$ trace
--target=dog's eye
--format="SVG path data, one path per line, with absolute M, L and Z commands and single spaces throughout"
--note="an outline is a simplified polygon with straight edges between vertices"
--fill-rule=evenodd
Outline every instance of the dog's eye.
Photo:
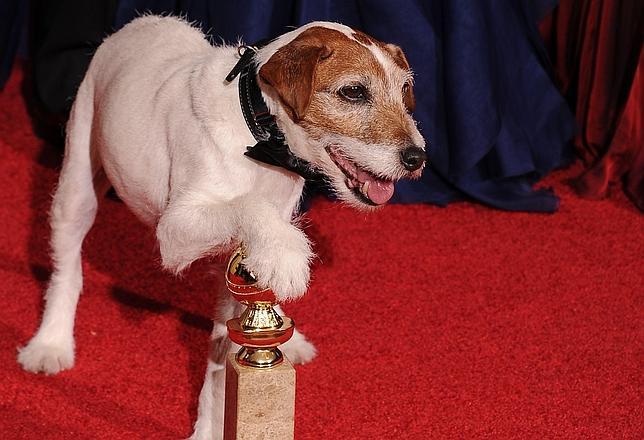
M 367 94 L 364 86 L 360 85 L 351 85 L 349 86 L 342 87 L 339 91 L 340 96 L 345 99 L 351 102 L 363 102 L 367 100 Z
M 410 84 L 409 83 L 405 83 L 403 86 L 402 91 L 403 95 L 407 94 L 408 93 L 410 88 Z

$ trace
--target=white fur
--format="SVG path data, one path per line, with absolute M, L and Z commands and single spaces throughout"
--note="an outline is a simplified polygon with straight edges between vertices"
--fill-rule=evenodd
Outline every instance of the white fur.
M 99 48 L 80 87 L 68 123 L 65 159 L 51 210 L 53 273 L 45 296 L 46 306 L 40 327 L 28 345 L 19 351 L 18 360 L 26 370 L 51 374 L 74 366 L 73 328 L 77 302 L 82 288 L 81 245 L 97 213 L 98 202 L 110 185 L 139 219 L 156 230 L 163 267 L 177 273 L 204 255 L 228 252 L 242 241 L 247 248 L 247 264 L 262 285 L 271 286 L 280 302 L 297 298 L 307 290 L 312 251 L 305 234 L 292 223 L 301 195 L 304 179 L 282 170 L 254 162 L 243 155 L 246 146 L 255 144 L 239 107 L 237 80 L 228 85 L 223 80 L 239 58 L 235 46 L 211 47 L 201 32 L 178 18 L 147 16 L 134 21 L 106 40 Z M 205 382 L 199 399 L 199 414 L 192 439 L 208 440 L 222 437 L 223 418 L 224 364 L 226 354 L 233 348 L 226 335 L 225 322 L 240 311 L 221 285 L 219 312 L 215 318 Z M 310 151 L 316 146 L 300 127 L 291 121 L 279 103 L 264 96 L 294 152 L 305 159 L 314 159 L 321 154 Z M 280 37 L 256 54 L 261 66 L 277 51 L 310 26 L 326 26 L 350 35 L 350 28 L 337 24 L 316 22 Z M 315 355 L 315 348 L 297 331 L 283 350 L 293 362 L 309 362 Z

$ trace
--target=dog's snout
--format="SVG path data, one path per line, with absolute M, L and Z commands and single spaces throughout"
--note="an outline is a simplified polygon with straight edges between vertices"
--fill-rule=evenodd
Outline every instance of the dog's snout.
M 406 170 L 411 171 L 416 171 L 423 165 L 427 158 L 426 153 L 421 149 L 417 147 L 408 147 L 400 153 L 402 163 Z

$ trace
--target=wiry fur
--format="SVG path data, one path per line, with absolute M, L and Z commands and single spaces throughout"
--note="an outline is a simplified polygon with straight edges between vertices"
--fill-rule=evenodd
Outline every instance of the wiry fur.
M 182 20 L 170 17 L 145 16 L 136 20 L 106 40 L 98 50 L 79 89 L 68 123 L 65 158 L 51 211 L 53 273 L 45 296 L 46 304 L 41 325 L 27 346 L 20 350 L 18 360 L 26 370 L 51 374 L 74 366 L 73 328 L 77 302 L 82 288 L 81 245 L 95 218 L 99 201 L 111 185 L 139 219 L 156 230 L 163 268 L 177 273 L 204 255 L 226 253 L 243 241 L 248 254 L 247 264 L 262 284 L 270 286 L 282 302 L 303 295 L 309 282 L 309 264 L 313 255 L 309 241 L 293 221 L 304 183 L 302 178 L 283 170 L 254 162 L 243 155 L 246 146 L 255 144 L 239 107 L 237 81 L 225 85 L 224 78 L 238 60 L 236 47 L 209 45 L 202 33 Z M 344 190 L 342 175 L 323 149 L 330 142 L 340 142 L 352 160 L 364 162 L 365 169 L 397 179 L 404 175 L 397 157 L 401 142 L 393 141 L 370 152 L 364 139 L 354 139 L 347 133 L 333 133 L 316 126 L 315 117 L 297 123 L 285 112 L 285 101 L 263 84 L 264 97 L 293 151 L 326 173 L 344 199 L 360 207 Z M 225 354 L 234 348 L 226 336 L 225 321 L 241 312 L 222 286 L 204 386 L 199 399 L 199 416 L 192 439 L 220 438 L 222 434 Z M 280 37 L 256 54 L 259 68 L 270 62 L 274 54 L 312 26 L 333 29 L 350 39 L 352 30 L 339 24 L 315 23 Z M 307 362 L 315 356 L 315 348 L 297 331 L 283 349 L 293 362 Z M 389 75 L 378 88 L 394 83 L 398 89 L 409 73 L 388 59 L 384 51 L 374 45 L 378 61 Z M 400 110 L 406 136 L 422 148 L 424 144 L 399 96 L 391 99 L 391 107 Z M 341 118 L 336 105 L 327 112 Z M 311 91 L 315 104 L 319 92 Z

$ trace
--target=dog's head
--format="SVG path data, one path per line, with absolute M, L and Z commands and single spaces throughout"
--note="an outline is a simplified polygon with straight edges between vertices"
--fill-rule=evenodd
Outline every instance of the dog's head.
M 411 115 L 415 105 L 411 70 L 404 54 L 398 46 L 382 43 L 371 37 L 342 25 L 316 22 L 285 34 L 262 49 L 257 55 L 259 83 L 269 106 L 294 153 L 308 161 L 326 176 L 340 199 L 356 207 L 367 208 L 384 204 L 392 197 L 394 189 L 394 181 L 406 177 L 415 178 L 420 176 L 425 163 L 425 143 Z

